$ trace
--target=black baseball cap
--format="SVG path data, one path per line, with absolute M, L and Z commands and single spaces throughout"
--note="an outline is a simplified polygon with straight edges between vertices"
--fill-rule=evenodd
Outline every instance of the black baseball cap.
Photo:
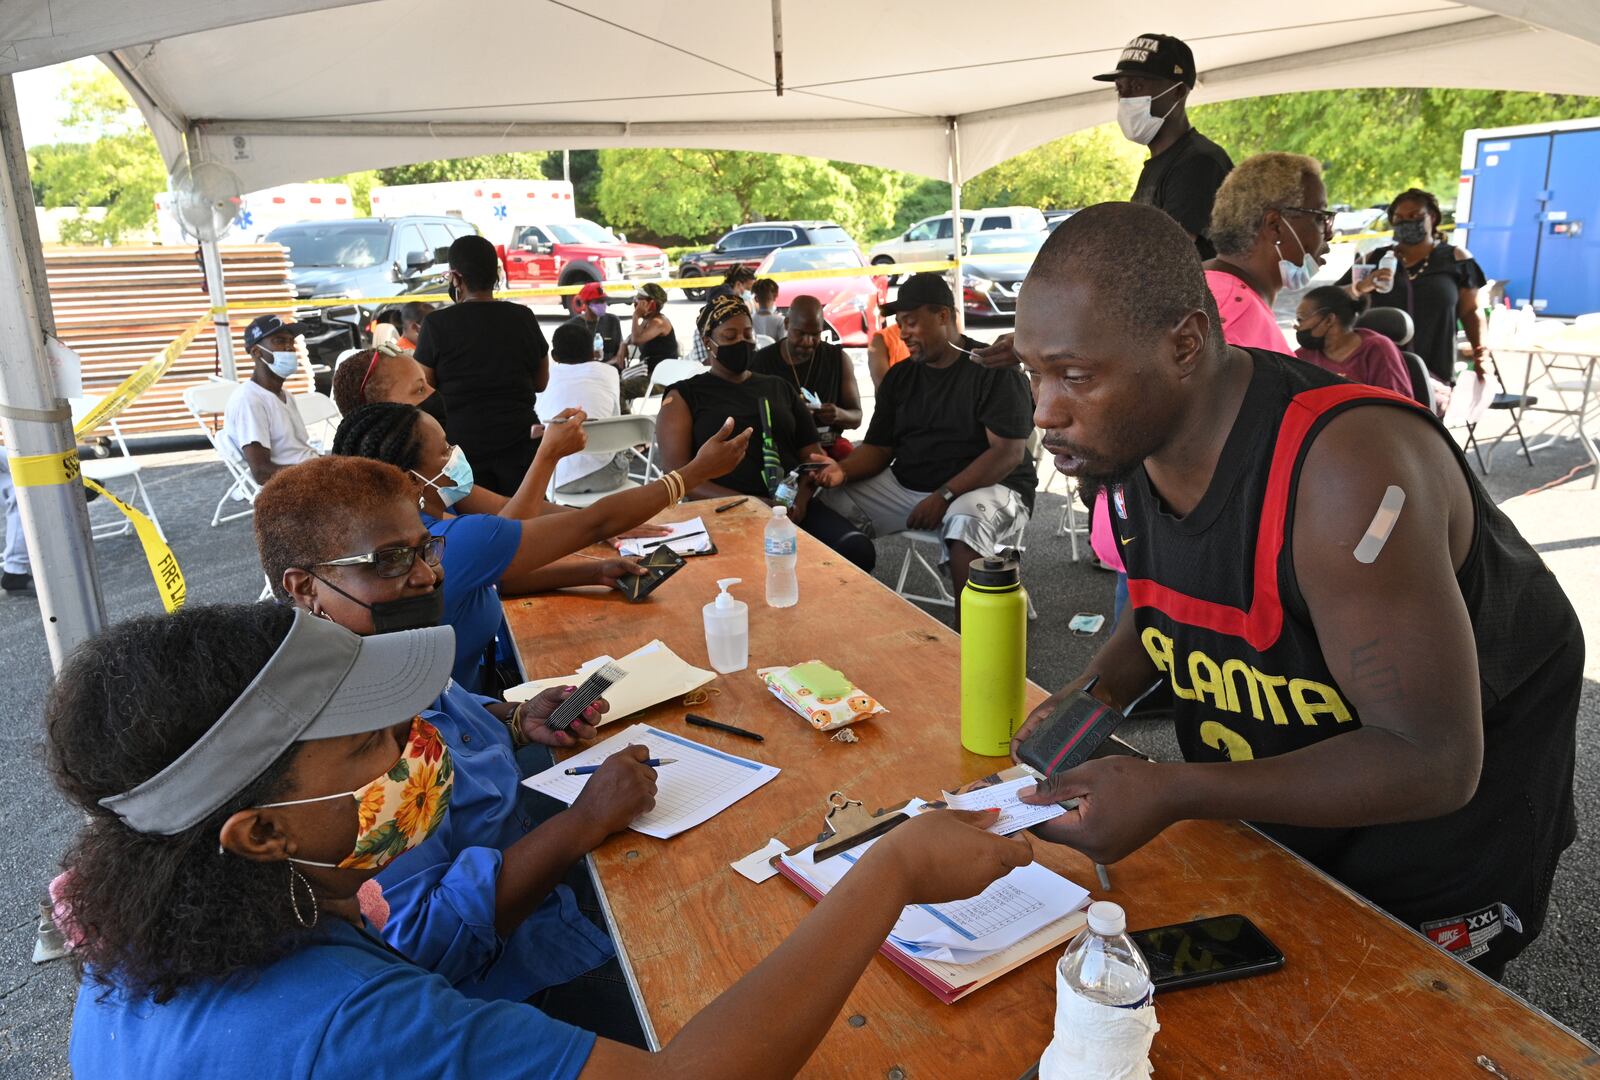
M 309 324 L 297 322 L 287 323 L 277 315 L 264 315 L 252 321 L 243 334 L 244 349 L 249 350 L 265 339 L 281 332 L 287 332 L 293 335 L 303 335 L 315 329 Z
M 1180 82 L 1192 89 L 1196 82 L 1196 71 L 1192 50 L 1185 42 L 1175 37 L 1159 34 L 1143 34 L 1131 40 L 1122 52 L 1114 71 L 1092 77 L 1097 81 L 1112 81 L 1123 75 L 1145 75 L 1169 79 Z
M 912 275 L 901 284 L 895 301 L 881 305 L 881 314 L 885 317 L 927 306 L 954 308 L 955 304 L 952 292 L 944 276 L 934 272 L 925 272 Z

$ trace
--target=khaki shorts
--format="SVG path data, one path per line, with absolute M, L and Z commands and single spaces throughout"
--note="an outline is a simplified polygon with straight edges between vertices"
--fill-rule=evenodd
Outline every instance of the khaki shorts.
M 964 493 L 952 501 L 942 522 L 933 531 L 941 536 L 941 565 L 949 560 L 949 543 L 961 542 L 982 556 L 1021 547 L 1030 516 L 1020 494 L 1002 485 L 992 485 Z M 906 519 L 919 502 L 932 493 L 909 489 L 900 483 L 889 468 L 874 476 L 820 492 L 824 503 L 849 520 L 868 536 L 875 539 L 908 530 Z

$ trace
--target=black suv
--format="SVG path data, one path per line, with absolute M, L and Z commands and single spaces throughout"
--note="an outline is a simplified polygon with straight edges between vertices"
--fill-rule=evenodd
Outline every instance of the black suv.
M 853 239 L 837 224 L 827 221 L 773 221 L 754 223 L 738 227 L 726 234 L 709 250 L 682 255 L 678 269 L 678 278 L 721 277 L 736 266 L 743 265 L 754 271 L 770 252 L 781 247 L 820 245 L 854 245 Z M 685 296 L 691 300 L 702 300 L 707 290 L 685 288 Z

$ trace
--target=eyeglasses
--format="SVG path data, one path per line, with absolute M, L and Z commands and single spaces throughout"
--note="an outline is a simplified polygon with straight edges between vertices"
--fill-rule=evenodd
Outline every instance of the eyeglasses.
M 379 549 L 368 553 L 317 562 L 313 566 L 337 566 L 366 565 L 374 567 L 378 577 L 388 579 L 404 577 L 410 573 L 419 554 L 428 567 L 437 568 L 440 564 L 445 543 L 444 537 L 431 536 L 424 543 L 414 546 L 396 546 Z
M 1280 212 L 1304 214 L 1313 217 L 1319 226 L 1326 232 L 1331 233 L 1337 213 L 1331 211 L 1291 206 L 1280 207 Z

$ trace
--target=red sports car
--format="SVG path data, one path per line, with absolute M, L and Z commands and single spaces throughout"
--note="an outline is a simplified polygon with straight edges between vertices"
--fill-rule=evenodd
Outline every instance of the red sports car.
M 881 326 L 880 306 L 887 298 L 888 277 L 878 275 L 805 278 L 780 281 L 776 309 L 784 313 L 795 297 L 809 294 L 821 301 L 827 327 L 833 332 L 825 336 L 843 346 L 865 348 Z M 759 279 L 781 272 L 836 269 L 859 269 L 867 265 L 859 250 L 852 245 L 821 245 L 778 248 L 765 258 L 756 272 Z

